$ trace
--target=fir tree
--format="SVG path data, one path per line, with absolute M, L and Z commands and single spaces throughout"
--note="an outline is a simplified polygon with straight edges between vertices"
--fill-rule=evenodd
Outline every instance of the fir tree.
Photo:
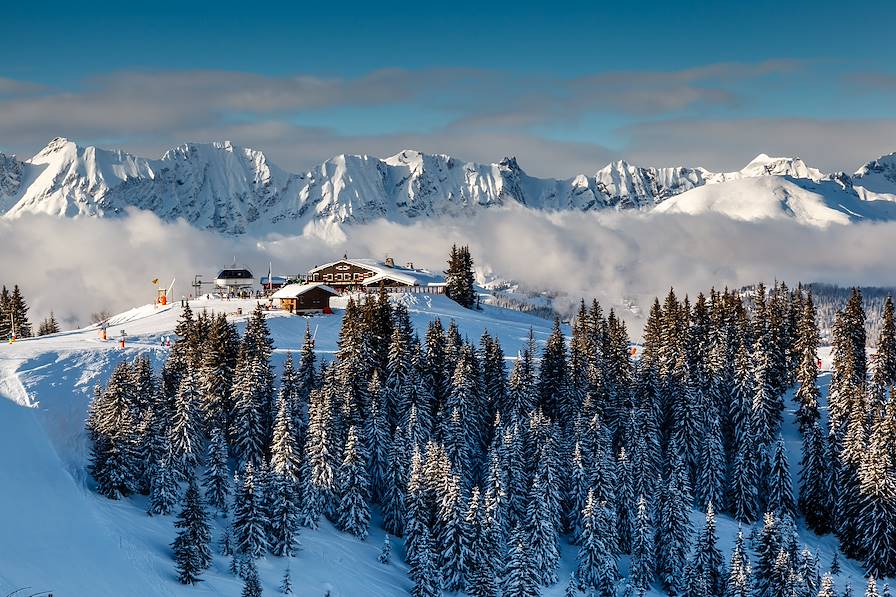
M 739 528 L 730 562 L 727 582 L 725 588 L 725 597 L 748 597 L 752 594 L 751 569 L 748 556 L 746 552 L 744 539 L 742 531 Z
M 834 575 L 838 575 L 841 570 L 839 559 L 839 552 L 834 552 L 831 563 L 830 568 L 830 574 Z
M 653 535 L 653 530 L 646 501 L 643 495 L 638 499 L 635 532 L 633 540 L 632 551 L 631 573 L 630 580 L 635 589 L 641 594 L 647 591 L 655 576 L 655 565 Z
M 556 529 L 551 518 L 548 501 L 544 494 L 554 489 L 541 484 L 540 476 L 536 476 L 533 480 L 528 499 L 526 534 L 529 539 L 528 546 L 531 562 L 539 583 L 543 585 L 551 585 L 557 582 L 556 569 L 559 563 L 560 556 Z
M 409 575 L 414 585 L 412 591 L 413 597 L 439 597 L 441 593 L 439 573 L 434 563 L 428 528 L 422 525 L 419 533 L 415 538 L 416 544 L 414 557 L 409 562 L 410 566 Z
M 380 553 L 378 557 L 378 561 L 382 564 L 387 565 L 391 563 L 391 556 L 392 550 L 390 536 L 386 533 L 384 540 L 382 548 Z
M 831 573 L 826 573 L 822 579 L 821 586 L 817 597 L 836 597 L 836 593 L 834 589 L 834 584 L 833 579 Z
M 180 529 L 175 540 L 172 545 L 179 581 L 184 584 L 195 584 L 199 579 L 199 574 L 210 566 L 212 559 L 209 547 L 211 538 L 207 517 L 195 480 L 191 475 L 184 499 L 183 508 L 175 524 L 176 528 Z
M 258 574 L 257 567 L 252 559 L 249 559 L 244 562 L 245 570 L 243 574 L 244 584 L 241 597 L 261 597 L 262 593 L 262 589 Z
M 340 500 L 338 508 L 338 525 L 341 530 L 351 533 L 363 540 L 367 537 L 370 518 L 370 511 L 367 501 L 369 489 L 366 467 L 366 452 L 355 427 L 350 427 L 348 434 L 342 464 L 339 470 L 337 485 L 338 484 Z
M 31 324 L 27 316 L 29 309 L 18 285 L 15 285 L 11 294 L 8 300 L 7 312 L 11 322 L 11 332 L 18 338 L 28 338 L 32 336 Z
M 722 573 L 723 557 L 717 546 L 717 539 L 715 531 L 715 516 L 711 502 L 707 508 L 705 525 L 702 533 L 698 535 L 695 545 L 693 561 L 691 567 L 691 572 L 705 587 L 709 595 L 722 595 L 724 586 Z
M 707 410 L 701 449 L 698 464 L 698 475 L 695 487 L 696 491 L 697 503 L 701 509 L 706 510 L 710 504 L 724 504 L 725 458 L 721 428 L 721 424 L 715 408 L 712 404 Z
M 60 329 L 59 325 L 52 311 L 51 311 L 49 316 L 42 321 L 38 329 L 38 335 L 43 336 L 51 334 L 59 333 Z
M 284 572 L 281 582 L 280 586 L 280 590 L 281 594 L 289 595 L 293 593 L 292 586 L 291 573 L 288 565 Z
M 819 335 L 816 323 L 816 314 L 811 295 L 806 297 L 798 329 L 797 349 L 800 359 L 796 378 L 798 386 L 795 396 L 798 407 L 796 416 L 800 431 L 804 436 L 808 431 L 820 418 L 818 407 L 820 392 L 817 383 L 818 370 L 817 359 L 817 352 L 819 341 Z
M 97 483 L 97 492 L 112 499 L 118 499 L 134 492 L 138 485 L 138 442 L 130 380 L 130 369 L 126 363 L 122 363 L 115 370 L 106 389 L 97 393 L 91 406 L 87 424 L 87 431 L 93 441 L 90 471 Z
M 240 553 L 251 558 L 257 558 L 263 555 L 267 547 L 267 535 L 266 530 L 268 523 L 263 508 L 263 497 L 256 484 L 255 472 L 251 462 L 247 462 L 242 481 L 242 487 L 235 497 L 233 527 L 237 548 Z
M 756 562 L 754 568 L 754 596 L 759 597 L 775 597 L 776 565 L 778 557 L 782 551 L 780 520 L 770 513 L 765 513 L 762 528 L 757 531 L 753 538 L 753 543 L 756 554 Z
M 535 597 L 539 595 L 537 574 L 532 562 L 529 549 L 520 532 L 518 530 L 514 535 L 511 542 L 508 564 L 503 578 L 502 597 Z
M 222 430 L 214 428 L 211 434 L 211 440 L 208 446 L 207 468 L 204 476 L 203 483 L 207 503 L 221 515 L 226 516 L 228 512 L 227 502 L 230 491 L 230 474 L 228 463 L 227 445 Z
M 615 584 L 618 578 L 616 561 L 608 541 L 612 531 L 609 522 L 609 516 L 604 506 L 595 504 L 593 491 L 589 493 L 583 513 L 583 528 L 576 575 L 579 589 L 583 591 L 595 591 L 603 597 L 615 595 Z
M 831 464 L 829 460 L 825 441 L 819 426 L 818 422 L 814 422 L 803 434 L 801 465 L 800 475 L 799 508 L 806 520 L 806 525 L 818 534 L 825 534 L 831 530 L 830 521 L 831 513 L 830 494 L 828 484 Z
M 781 516 L 794 517 L 796 512 L 793 497 L 792 484 L 787 461 L 784 440 L 780 435 L 776 443 L 774 453 L 771 460 L 767 491 L 767 510 Z
M 896 537 L 892 531 L 896 526 L 896 482 L 887 453 L 886 437 L 882 430 L 883 424 L 877 424 L 869 446 L 869 452 L 863 460 L 859 474 L 862 507 L 859 519 L 859 534 L 862 538 L 865 570 L 873 577 L 888 577 L 896 574 Z
M 177 482 L 177 476 L 172 466 L 170 451 L 167 451 L 165 455 L 159 458 L 151 468 L 150 483 L 150 493 L 148 513 L 152 515 L 167 515 L 171 513 L 178 500 L 179 489 Z
M 467 246 L 457 247 L 456 245 L 452 247 L 446 272 L 446 295 L 466 308 L 472 308 L 476 306 L 476 297 L 474 283 L 473 261 Z
M 184 477 L 189 476 L 199 463 L 204 449 L 203 425 L 199 408 L 198 393 L 194 376 L 189 373 L 183 377 L 179 388 L 174 415 L 170 432 L 172 451 L 176 458 L 176 470 Z
M 685 578 L 682 576 L 690 549 L 691 526 L 690 521 L 690 506 L 692 502 L 684 464 L 679 454 L 675 459 L 657 513 L 657 570 L 664 587 L 671 594 L 680 594 L 684 589 Z M 676 454 L 674 448 L 672 453 Z

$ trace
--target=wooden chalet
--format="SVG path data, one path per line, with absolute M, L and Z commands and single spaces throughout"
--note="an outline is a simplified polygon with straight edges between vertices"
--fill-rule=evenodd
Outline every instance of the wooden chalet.
M 423 269 L 414 268 L 412 263 L 405 266 L 396 265 L 391 258 L 381 261 L 370 259 L 350 259 L 346 257 L 340 260 L 318 266 L 309 270 L 306 279 L 307 283 L 324 283 L 340 292 L 349 291 L 371 291 L 383 286 L 389 291 L 402 292 L 421 292 L 440 294 L 444 293 L 445 285 L 445 278 Z
M 339 294 L 337 290 L 327 285 L 320 283 L 310 283 L 306 284 L 287 284 L 272 294 L 272 300 L 279 302 L 279 308 L 294 314 L 308 314 L 326 312 L 330 310 L 329 303 L 330 298 Z

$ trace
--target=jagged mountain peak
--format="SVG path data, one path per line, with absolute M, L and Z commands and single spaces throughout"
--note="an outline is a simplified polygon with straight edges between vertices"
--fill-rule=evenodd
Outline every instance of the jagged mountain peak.
M 468 217 L 483 208 L 516 204 L 539 210 L 649 209 L 667 200 L 710 185 L 725 184 L 747 178 L 776 178 L 817 192 L 829 185 L 854 198 L 896 200 L 896 154 L 886 155 L 863 166 L 852 178 L 843 174 L 829 175 L 807 165 L 798 157 L 775 157 L 762 153 L 738 172 L 714 173 L 698 167 L 640 167 L 620 158 L 589 175 L 579 175 L 564 179 L 538 178 L 525 173 L 514 156 L 505 157 L 496 163 L 476 163 L 441 154 L 406 149 L 384 159 L 368 155 L 339 154 L 302 174 L 292 174 L 274 165 L 263 152 L 226 141 L 181 144 L 168 150 L 158 159 L 139 158 L 122 151 L 80 146 L 75 142 L 59 136 L 26 163 L 0 154 L 0 212 L 7 217 L 36 212 L 67 216 L 115 216 L 132 207 L 152 211 L 164 219 L 183 218 L 197 226 L 227 233 L 256 232 L 296 233 L 310 229 L 332 231 L 344 224 L 367 222 L 381 218 L 402 223 L 429 217 Z M 783 187 L 774 183 L 748 186 L 763 194 Z

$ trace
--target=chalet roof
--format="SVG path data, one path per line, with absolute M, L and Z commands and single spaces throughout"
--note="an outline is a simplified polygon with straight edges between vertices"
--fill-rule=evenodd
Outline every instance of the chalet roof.
M 311 283 L 307 284 L 289 284 L 281 288 L 272 294 L 272 298 L 276 299 L 295 298 L 315 288 L 319 288 L 333 295 L 338 295 L 337 291 L 329 286 L 321 283 Z
M 374 272 L 373 276 L 367 278 L 363 281 L 364 285 L 375 285 L 384 280 L 390 279 L 414 286 L 439 286 L 445 284 L 445 277 L 426 270 L 406 268 L 398 265 L 391 266 L 382 261 L 368 258 L 344 258 L 314 267 L 308 273 L 313 273 L 340 263 L 348 263 Z
M 412 286 L 440 286 L 445 285 L 445 280 L 443 276 L 440 276 L 424 270 L 413 270 L 396 267 L 367 278 L 362 282 L 366 286 L 374 286 L 385 280 L 391 279 Z

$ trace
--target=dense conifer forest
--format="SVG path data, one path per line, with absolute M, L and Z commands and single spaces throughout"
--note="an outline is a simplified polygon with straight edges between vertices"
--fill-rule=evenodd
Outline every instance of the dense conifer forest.
M 879 595 L 875 579 L 896 574 L 896 346 L 892 300 L 886 299 L 869 359 L 861 293 L 854 291 L 832 325 L 833 371 L 827 404 L 822 404 L 818 381 L 819 320 L 811 293 L 757 284 L 748 302 L 734 292 L 712 290 L 691 300 L 673 293 L 653 302 L 637 352 L 621 319 L 595 302 L 582 304 L 567 331 L 557 320 L 549 339 L 539 347 L 533 337 L 520 355 L 506 355 L 494 337 L 463 338 L 453 322 L 434 321 L 420 338 L 402 304 L 392 304 L 385 292 L 347 303 L 336 356 L 325 361 L 316 354 L 310 328 L 300 354 L 289 355 L 280 371 L 272 367 L 272 341 L 261 308 L 251 316 L 243 335 L 221 315 L 184 311 L 170 355 L 157 372 L 145 357 L 117 366 L 107 386 L 97 389 L 86 424 L 92 444 L 91 472 L 98 492 L 114 500 L 136 493 L 149 495 L 149 515 L 177 517 L 171 562 L 183 584 L 200 581 L 214 550 L 233 557 L 231 571 L 245 580 L 244 596 L 261 594 L 254 559 L 296 554 L 302 533 L 328 519 L 339 529 L 364 541 L 373 518 L 389 532 L 380 560 L 405 559 L 416 597 L 459 591 L 478 597 L 539 595 L 541 587 L 563 583 L 567 595 L 642 595 L 651 585 L 675 596 L 785 597 L 839 594 L 816 555 L 799 544 L 797 525 L 836 535 L 844 555 L 862 562 L 870 578 L 867 596 Z M 781 432 L 785 417 L 795 421 L 803 441 L 799 471 L 790 471 Z M 743 524 L 732 554 L 721 553 L 714 518 L 722 512 Z M 571 578 L 557 577 L 562 543 L 576 545 L 578 560 Z M 229 531 L 212 538 L 209 518 L 227 516 Z M 282 590 L 287 594 L 300 574 L 300 558 L 284 576 Z M 690 522 L 694 507 L 706 514 L 699 525 Z

